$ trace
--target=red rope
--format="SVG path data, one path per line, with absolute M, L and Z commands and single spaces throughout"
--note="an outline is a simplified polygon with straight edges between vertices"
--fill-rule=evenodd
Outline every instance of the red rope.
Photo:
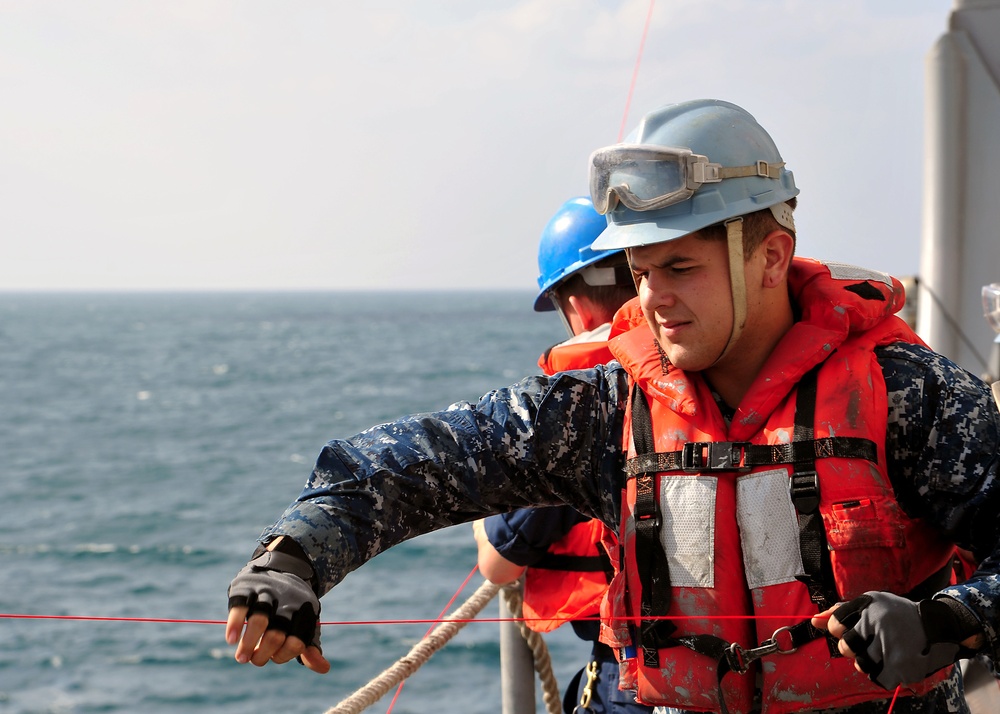
M 115 617 L 72 615 L 47 615 L 0 613 L 0 619 L 9 619 L 114 622 L 156 623 L 226 625 L 227 620 L 184 619 L 136 617 Z M 394 625 L 423 624 L 437 625 L 444 622 L 471 623 L 531 622 L 543 619 L 523 617 L 518 618 L 480 617 L 465 619 L 445 619 L 443 613 L 436 619 L 393 619 L 377 620 L 323 621 L 320 626 Z M 813 613 L 799 616 L 787 615 L 714 615 L 709 618 L 704 615 L 658 616 L 643 618 L 649 620 L 726 619 L 783 619 L 790 618 L 802 620 L 817 616 Z M 600 621 L 599 616 L 572 618 L 576 621 Z M 446 607 L 450 606 L 467 583 L 468 578 Z M 639 620 L 638 616 L 630 618 L 623 617 L 622 620 Z
M 898 685 L 895 690 L 892 700 L 891 700 L 887 714 L 891 714 L 893 710 L 895 703 L 901 689 L 901 685 Z
M 646 18 L 641 38 L 638 52 L 629 88 L 622 120 L 617 141 L 620 143 L 624 135 L 627 119 L 634 90 L 639 70 L 650 23 L 655 3 L 655 0 L 650 0 Z
M 471 571 L 436 618 L 432 619 L 411 619 L 348 621 L 333 621 L 319 623 L 325 626 L 410 624 L 429 624 L 430 626 L 424 636 L 426 638 L 437 624 L 444 622 L 471 623 L 529 622 L 540 618 L 500 618 L 444 619 L 446 613 L 469 582 L 478 569 L 478 564 Z M 223 625 L 227 624 L 225 620 L 129 617 L 114 617 L 71 615 L 45 615 L 0 613 L 0 619 L 118 622 L 160 623 L 177 624 L 200 624 Z M 796 619 L 807 619 L 816 615 L 797 616 L 779 615 L 716 615 L 711 619 L 782 619 L 792 617 Z M 397 689 L 386 714 L 390 714 L 405 683 L 405 679 Z M 668 618 L 663 616 L 646 619 L 705 619 L 704 616 L 676 616 Z M 901 689 L 897 686 L 886 714 L 891 714 Z M 599 620 L 599 617 L 574 618 L 580 620 Z
M 0 613 L 0 619 L 34 619 L 57 620 L 93 621 L 116 622 L 172 623 L 189 624 L 201 624 L 226 625 L 226 620 L 183 619 L 161 618 L 119 617 L 106 617 L 71 615 L 43 615 L 21 614 L 10 614 Z
M 116 617 L 73 615 L 48 615 L 0 613 L 0 619 L 6 619 L 117 622 L 193 624 L 225 625 L 227 620 L 185 619 L 137 617 Z M 544 618 L 508 618 L 494 617 L 488 618 L 480 617 L 465 619 L 445 619 L 444 612 L 436 619 L 403 619 L 332 621 L 324 621 L 319 624 L 325 626 L 389 625 L 424 624 L 436 625 L 444 622 L 469 623 L 533 622 Z M 817 616 L 813 614 L 799 615 L 715 615 L 708 618 L 704 615 L 658 616 L 643 618 L 649 620 L 726 619 L 784 619 L 789 618 L 802 620 Z M 449 602 L 445 610 L 451 605 L 468 582 L 468 577 Z M 600 621 L 600 616 L 572 618 L 577 621 Z M 630 618 L 624 617 L 619 619 L 628 620 L 639 620 L 637 616 Z
M 478 569 L 478 562 L 473 568 L 445 606 L 442 609 L 435 622 L 441 622 L 444 617 L 452 605 L 471 579 Z M 391 701 L 387 710 L 386 714 L 390 714 L 407 680 L 403 679 L 399 684 Z M 425 639 L 434 629 L 433 623 L 425 633 L 422 639 Z

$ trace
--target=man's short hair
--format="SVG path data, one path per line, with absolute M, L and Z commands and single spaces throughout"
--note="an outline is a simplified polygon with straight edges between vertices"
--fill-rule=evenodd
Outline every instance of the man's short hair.
M 614 285 L 592 285 L 586 282 L 585 274 L 588 269 L 577 272 L 561 283 L 552 291 L 557 299 L 564 300 L 572 295 L 585 296 L 592 302 L 610 315 L 614 314 L 624 303 L 637 296 L 636 288 L 624 252 L 620 252 L 598 261 L 587 268 L 613 269 L 616 277 Z
M 795 231 L 781 225 L 777 222 L 769 207 L 743 216 L 743 248 L 745 261 L 749 259 L 760 245 L 764 238 L 774 230 L 782 230 L 787 232 L 795 239 Z M 700 238 L 710 240 L 725 240 L 727 236 L 727 230 L 724 222 L 701 229 L 697 234 Z M 794 210 L 797 205 L 797 197 L 793 197 L 785 202 Z

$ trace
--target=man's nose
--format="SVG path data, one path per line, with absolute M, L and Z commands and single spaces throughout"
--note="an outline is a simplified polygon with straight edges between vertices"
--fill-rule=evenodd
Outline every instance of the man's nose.
M 657 306 L 661 306 L 672 307 L 676 302 L 676 297 L 670 280 L 664 276 L 651 272 L 645 276 L 642 286 L 643 291 L 646 293 L 643 302 Z

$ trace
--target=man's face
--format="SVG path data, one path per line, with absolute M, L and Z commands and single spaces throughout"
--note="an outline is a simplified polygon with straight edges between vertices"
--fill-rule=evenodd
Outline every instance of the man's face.
M 691 235 L 654 245 L 630 249 L 630 260 L 637 283 L 640 302 L 644 315 L 660 346 L 672 364 L 685 371 L 699 371 L 708 368 L 717 360 L 729 341 L 733 325 L 733 312 L 726 242 L 721 240 L 702 240 Z

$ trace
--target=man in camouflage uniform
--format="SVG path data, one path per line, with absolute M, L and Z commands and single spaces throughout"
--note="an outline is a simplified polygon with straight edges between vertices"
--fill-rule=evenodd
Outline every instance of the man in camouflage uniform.
M 236 660 L 261 666 L 300 658 L 307 667 L 322 672 L 330 668 L 319 648 L 318 598 L 374 555 L 415 535 L 521 507 L 566 504 L 617 529 L 622 519 L 626 461 L 632 456 L 630 392 L 642 378 L 642 392 L 674 398 L 665 409 L 711 410 L 717 423 L 737 431 L 763 424 L 768 415 L 746 407 L 749 400 L 774 380 L 787 379 L 780 359 L 805 330 L 830 328 L 806 308 L 817 300 L 806 273 L 846 286 L 845 299 L 886 303 L 886 318 L 876 326 L 901 331 L 891 314 L 902 303 L 898 282 L 868 273 L 838 283 L 836 271 L 792 256 L 795 236 L 791 216 L 798 190 L 767 135 L 739 106 L 704 101 L 666 107 L 648 115 L 627 143 L 596 152 L 592 158 L 592 193 L 597 209 L 610 215 L 610 225 L 594 248 L 626 247 L 640 294 L 634 316 L 612 336 L 647 347 L 661 369 L 649 380 L 616 362 L 586 370 L 533 377 L 483 396 L 477 404 L 459 402 L 440 412 L 409 416 L 326 445 L 301 495 L 261 537 L 257 553 L 231 583 L 227 641 L 236 647 Z M 998 458 L 1000 415 L 987 385 L 913 339 L 882 340 L 870 350 L 873 380 L 868 387 L 887 411 L 878 463 L 906 520 L 972 552 L 981 565 L 967 581 L 934 589 L 917 604 L 891 593 L 874 591 L 812 619 L 814 628 L 829 629 L 832 644 L 884 691 L 848 705 L 798 706 L 796 712 L 865 714 L 885 711 L 896 685 L 915 685 L 936 672 L 949 673 L 916 696 L 903 689 L 895 714 L 967 712 L 953 661 L 974 653 L 995 663 L 1000 652 L 1000 560 Z M 819 364 L 837 344 L 823 341 L 837 331 L 811 335 Z M 733 159 L 741 145 L 761 136 L 758 155 Z M 825 320 L 838 320 L 849 310 L 834 301 Z M 765 713 L 775 704 L 766 691 L 757 695 Z M 661 138 L 682 123 L 692 133 Z

